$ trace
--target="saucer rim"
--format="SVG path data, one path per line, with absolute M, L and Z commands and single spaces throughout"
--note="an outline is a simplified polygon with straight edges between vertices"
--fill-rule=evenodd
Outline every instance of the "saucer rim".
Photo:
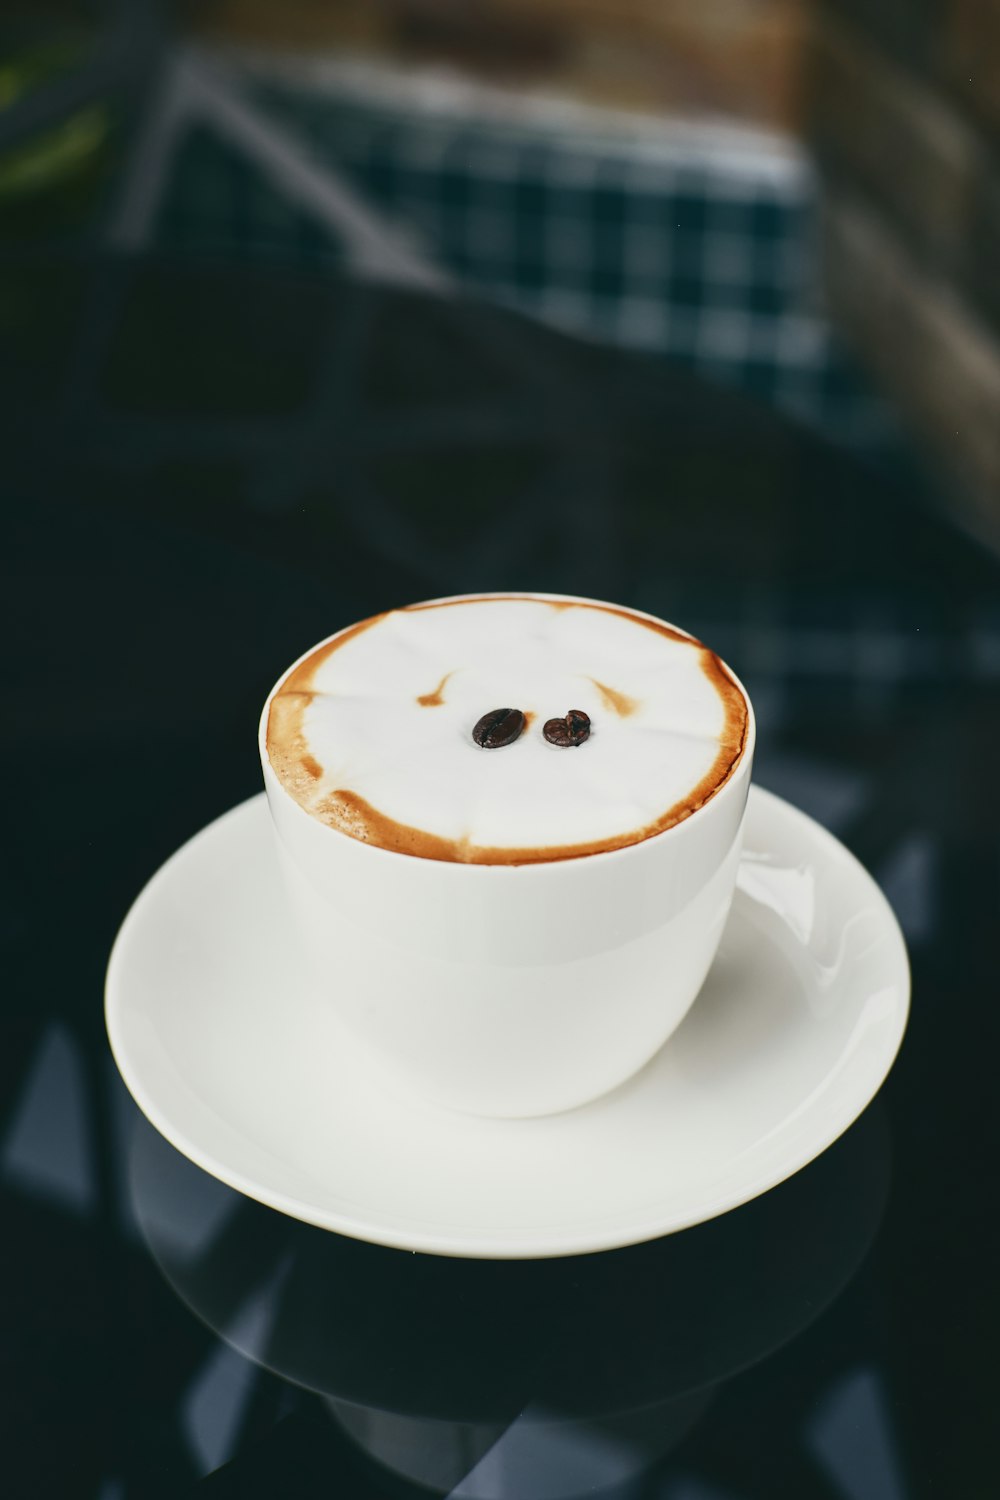
M 835 835 L 787 800 L 753 782 L 748 799 L 762 805 L 763 816 L 783 816 L 798 824 L 806 838 L 852 872 L 878 910 L 890 945 L 898 1001 L 894 1013 L 895 1028 L 866 1096 L 840 1110 L 826 1130 L 817 1132 L 806 1151 L 793 1152 L 775 1168 L 686 1211 L 658 1216 L 648 1213 L 643 1227 L 617 1219 L 605 1227 L 593 1222 L 577 1230 L 539 1226 L 507 1235 L 470 1228 L 432 1229 L 427 1223 L 396 1229 L 384 1223 L 329 1209 L 258 1182 L 206 1149 L 160 1107 L 143 1081 L 141 1065 L 133 1066 L 124 1032 L 124 1013 L 128 1003 L 122 974 L 132 933 L 173 874 L 174 866 L 198 844 L 218 838 L 227 823 L 239 821 L 267 800 L 265 792 L 256 793 L 209 822 L 177 848 L 151 876 L 132 903 L 116 935 L 108 960 L 104 999 L 105 1021 L 112 1057 L 131 1096 L 148 1121 L 172 1146 L 205 1172 L 255 1202 L 326 1231 L 399 1250 L 464 1259 L 501 1260 L 535 1260 L 591 1254 L 641 1244 L 702 1224 L 751 1202 L 805 1168 L 833 1145 L 876 1098 L 897 1058 L 908 1025 L 911 996 L 911 972 L 905 940 L 892 907 L 869 871 Z M 584 1105 L 569 1114 L 586 1112 L 591 1106 Z M 531 1120 L 511 1122 L 530 1127 Z

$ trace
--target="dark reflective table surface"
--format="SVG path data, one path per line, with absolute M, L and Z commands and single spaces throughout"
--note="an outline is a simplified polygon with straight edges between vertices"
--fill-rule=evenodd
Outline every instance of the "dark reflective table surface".
M 955 532 L 911 479 L 880 474 L 752 405 L 655 364 L 576 344 L 495 310 L 267 268 L 48 258 L 1 263 L 0 344 L 6 777 L 0 896 L 5 979 L 0 1052 L 0 1187 L 3 1197 L 3 1494 L 120 1500 L 179 1495 L 566 1497 L 598 1494 L 640 1500 L 894 1500 L 994 1496 L 997 1318 L 995 929 L 1000 871 L 1000 563 Z M 676 1237 L 603 1255 L 529 1263 L 457 1262 L 363 1245 L 287 1220 L 215 1183 L 167 1145 L 133 1107 L 109 1057 L 101 1013 L 104 966 L 118 924 L 141 885 L 183 840 L 259 787 L 255 732 L 259 707 L 278 672 L 316 638 L 391 604 L 476 589 L 537 589 L 614 599 L 678 621 L 713 644 L 749 685 L 760 724 L 756 779 L 815 815 L 865 861 L 892 900 L 910 944 L 915 998 L 904 1050 L 879 1097 L 833 1149 L 791 1180 L 746 1207 Z

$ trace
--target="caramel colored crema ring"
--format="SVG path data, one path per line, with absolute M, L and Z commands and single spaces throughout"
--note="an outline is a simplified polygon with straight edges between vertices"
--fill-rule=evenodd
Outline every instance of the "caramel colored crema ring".
M 636 844 L 676 826 L 704 806 L 731 778 L 743 758 L 749 726 L 747 700 L 720 658 L 702 643 L 664 623 L 621 608 L 574 601 L 535 599 L 522 595 L 493 595 L 406 606 L 402 612 L 511 599 L 547 604 L 554 609 L 589 608 L 616 615 L 699 650 L 701 667 L 722 700 L 725 718 L 716 758 L 708 772 L 690 792 L 650 823 L 612 838 L 569 845 L 529 847 L 493 847 L 437 836 L 389 817 L 350 789 L 337 789 L 316 801 L 316 783 L 323 771 L 309 751 L 304 730 L 304 715 L 315 694 L 313 681 L 320 666 L 353 638 L 386 618 L 386 611 L 355 624 L 315 649 L 283 678 L 270 701 L 266 735 L 268 759 L 285 789 L 303 808 L 322 823 L 360 841 L 393 852 L 439 861 L 474 864 L 517 865 L 552 862 L 609 852 Z M 626 717 L 637 706 L 626 695 L 594 682 L 608 710 Z M 430 705 L 439 701 L 446 679 L 420 701 Z

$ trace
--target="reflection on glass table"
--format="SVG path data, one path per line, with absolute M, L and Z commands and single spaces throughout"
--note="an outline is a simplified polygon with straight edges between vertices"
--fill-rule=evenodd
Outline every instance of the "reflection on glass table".
M 889 1182 L 888 1134 L 878 1103 L 830 1151 L 790 1181 L 740 1210 L 687 1233 L 604 1255 L 532 1262 L 471 1261 L 414 1255 L 345 1239 L 282 1216 L 240 1195 L 200 1171 L 137 1116 L 130 1156 L 131 1203 L 154 1260 L 176 1294 L 211 1330 L 246 1359 L 321 1397 L 332 1421 L 350 1439 L 376 1481 L 387 1475 L 429 1491 L 481 1500 L 564 1500 L 598 1491 L 627 1495 L 697 1422 L 725 1382 L 796 1337 L 834 1301 L 857 1271 L 878 1227 Z

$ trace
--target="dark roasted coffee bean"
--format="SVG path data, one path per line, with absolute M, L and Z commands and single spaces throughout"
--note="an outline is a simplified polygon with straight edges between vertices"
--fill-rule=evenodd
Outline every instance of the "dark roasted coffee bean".
M 570 709 L 564 719 L 551 719 L 543 725 L 543 737 L 550 743 L 559 747 L 581 746 L 589 737 L 591 730 L 591 722 L 589 716 L 581 710 Z
M 483 748 L 501 748 L 514 742 L 522 733 L 525 723 L 525 715 L 517 708 L 501 708 L 490 711 L 482 716 L 472 730 L 472 736 L 477 745 Z

